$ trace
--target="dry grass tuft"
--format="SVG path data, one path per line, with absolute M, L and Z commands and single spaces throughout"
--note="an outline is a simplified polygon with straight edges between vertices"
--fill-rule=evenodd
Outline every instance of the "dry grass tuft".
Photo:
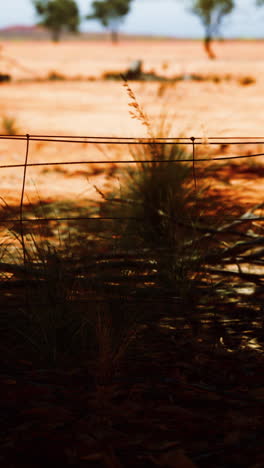
M 19 129 L 16 118 L 12 116 L 8 115 L 4 115 L 2 118 L 1 126 L 2 128 L 2 133 L 6 135 L 14 136 L 18 134 L 20 130 Z

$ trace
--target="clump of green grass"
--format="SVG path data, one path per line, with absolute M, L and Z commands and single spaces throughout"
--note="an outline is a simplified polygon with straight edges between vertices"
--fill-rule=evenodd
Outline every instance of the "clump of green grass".
M 149 138 L 148 143 L 131 147 L 131 154 L 136 163 L 130 166 L 121 178 L 120 191 L 106 197 L 101 205 L 101 214 L 125 219 L 121 231 L 119 226 L 120 243 L 126 248 L 131 247 L 141 249 L 148 249 L 155 260 L 159 275 L 163 283 L 175 289 L 180 296 L 187 297 L 193 286 L 193 281 L 197 271 L 197 265 L 201 266 L 205 247 L 200 241 L 201 236 L 198 226 L 200 222 L 200 217 L 203 212 L 206 196 L 206 188 L 203 184 L 197 190 L 193 178 L 192 153 L 178 143 L 155 142 L 155 138 L 167 137 L 169 129 L 165 120 L 161 121 L 160 127 L 156 132 L 148 117 L 139 104 L 129 84 L 125 81 L 124 85 L 130 99 L 131 116 L 143 123 Z
M 80 328 L 81 319 L 71 302 L 71 297 L 74 293 L 74 275 L 69 274 L 67 266 L 69 262 L 69 250 L 65 249 L 60 249 L 35 233 L 29 232 L 23 245 L 24 252 L 17 250 L 15 262 L 10 259 L 8 261 L 18 266 L 14 268 L 14 277 L 24 278 L 24 287 L 20 306 L 10 326 L 16 339 L 16 346 L 20 347 L 20 352 L 24 354 L 34 362 L 43 363 L 48 366 L 55 366 L 62 363 L 72 347 L 72 338 L 79 323 Z M 21 243 L 20 233 L 12 232 L 14 239 Z
M 12 321 L 3 307 L 0 322 L 3 318 L 2 335 L 6 335 L 3 343 L 9 339 L 9 350 L 39 365 L 46 367 L 60 367 L 83 366 L 88 362 L 98 384 L 106 384 L 112 379 L 128 349 L 136 337 L 140 322 L 131 309 L 119 301 L 114 301 L 111 297 L 104 294 L 100 279 L 96 274 L 96 263 L 91 266 L 89 242 L 86 243 L 86 251 L 82 239 L 79 246 L 76 239 L 69 236 L 62 239 L 59 231 L 57 236 L 53 233 L 52 239 L 47 239 L 47 227 L 45 223 L 30 230 L 30 224 L 25 223 L 23 244 L 18 225 L 10 230 L 10 240 L 19 245 L 14 254 L 0 248 L 1 258 L 13 276 L 7 280 L 23 283 L 18 310 L 12 313 Z
M 85 303 L 76 301 L 80 295 L 79 275 L 72 267 L 78 261 L 77 242 L 68 235 L 62 234 L 60 229 L 52 229 L 48 223 L 23 223 L 23 233 L 19 222 L 15 223 L 6 234 L 5 245 L 9 247 L 1 250 L 2 272 L 6 268 L 10 273 L 6 279 L 9 283 L 9 288 L 12 292 L 12 285 L 23 284 L 23 289 L 18 289 L 17 298 L 19 305 L 16 311 L 9 312 L 9 301 L 7 296 L 2 304 L 2 318 L 11 313 L 12 317 L 5 329 L 0 331 L 6 336 L 5 341 L 10 337 L 10 350 L 31 360 L 36 364 L 47 366 L 68 366 L 80 361 L 81 358 L 89 353 L 88 349 L 91 343 L 92 325 L 93 316 Z M 45 218 L 45 207 L 40 204 L 36 206 L 30 204 L 25 209 L 25 217 Z M 16 217 L 15 210 L 4 203 L 2 211 L 5 218 Z

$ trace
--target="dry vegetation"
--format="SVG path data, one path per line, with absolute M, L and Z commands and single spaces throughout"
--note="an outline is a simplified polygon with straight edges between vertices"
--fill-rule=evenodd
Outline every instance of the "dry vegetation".
M 200 43 L 171 41 L 125 42 L 116 47 L 105 43 L 76 42 L 54 45 L 44 42 L 4 43 L 3 55 L 13 58 L 5 70 L 2 57 L 3 72 L 13 74 L 13 81 L 0 85 L 2 135 L 39 134 L 151 137 L 149 144 L 131 145 L 68 143 L 29 141 L 29 162 L 60 162 L 55 166 L 28 167 L 22 208 L 21 195 L 23 168 L 1 168 L 1 219 L 0 264 L 1 281 L 0 404 L 3 409 L 0 464 L 5 468 L 60 466 L 124 467 L 215 468 L 233 467 L 260 468 L 263 464 L 263 213 L 263 157 L 219 162 L 211 161 L 215 157 L 263 153 L 263 142 L 242 145 L 240 138 L 233 147 L 225 142 L 216 146 L 209 145 L 208 136 L 262 136 L 261 121 L 264 71 L 261 42 L 217 43 L 218 61 L 208 63 Z M 101 79 L 105 71 L 123 71 L 137 58 L 143 59 L 146 71 L 169 77 L 185 75 L 185 81 L 123 84 Z M 1 165 L 23 163 L 26 155 L 26 141 L 0 139 Z M 153 138 L 180 135 L 203 137 L 202 145 L 196 148 L 195 158 L 206 157 L 210 161 L 192 166 L 192 147 L 175 144 L 154 144 Z M 45 219 L 77 216 L 78 220 L 59 223 Z M 62 162 L 98 160 L 97 164 L 66 165 Z M 201 81 L 188 79 L 194 74 L 206 78 Z M 134 164 L 122 165 L 114 161 L 131 160 Z M 104 220 L 84 220 L 88 217 L 102 216 Z M 21 225 L 19 220 L 22 216 L 29 220 Z M 42 218 L 41 222 L 32 222 L 31 218 Z M 171 163 L 184 158 L 184 163 Z

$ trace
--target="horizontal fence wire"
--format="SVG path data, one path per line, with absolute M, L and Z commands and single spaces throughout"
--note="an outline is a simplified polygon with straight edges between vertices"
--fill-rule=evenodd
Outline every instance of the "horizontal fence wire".
M 68 140 L 82 140 L 81 143 L 88 142 L 92 142 L 96 141 L 98 143 L 104 140 L 109 143 L 113 142 L 130 143 L 138 142 L 140 143 L 144 142 L 146 143 L 157 142 L 155 143 L 163 142 L 167 143 L 172 142 L 177 142 L 179 141 L 183 143 L 185 142 L 191 144 L 193 139 L 194 138 L 197 143 L 202 144 L 206 144 L 203 142 L 211 142 L 211 144 L 219 144 L 219 142 L 215 142 L 212 140 L 220 140 L 220 144 L 223 144 L 223 140 L 227 140 L 229 144 L 237 144 L 240 142 L 231 140 L 242 140 L 243 144 L 247 144 L 246 140 L 248 140 L 248 144 L 258 143 L 263 143 L 264 139 L 264 136 L 260 137 L 238 137 L 240 136 L 226 137 L 165 137 L 145 138 L 147 137 L 124 137 L 102 136 L 91 136 L 61 135 L 33 134 L 29 135 L 31 140 L 38 139 L 42 139 L 44 138 L 50 141 L 54 141 L 54 139 L 58 139 L 63 142 L 68 142 Z M 19 134 L 13 135 L 0 134 L 0 139 L 16 140 L 18 139 L 23 140 L 27 140 L 27 134 L 17 135 Z
M 26 218 L 23 216 L 24 210 L 24 192 L 27 174 L 27 168 L 32 167 L 66 165 L 95 164 L 140 164 L 157 163 L 161 164 L 172 163 L 189 163 L 193 164 L 193 176 L 196 188 L 196 182 L 195 165 L 200 162 L 223 161 L 254 158 L 264 156 L 264 153 L 259 153 L 228 156 L 222 156 L 206 158 L 195 158 L 195 149 L 197 145 L 221 145 L 233 145 L 264 144 L 264 137 L 208 137 L 204 138 L 200 137 L 182 137 L 160 138 L 117 137 L 101 136 L 48 135 L 40 134 L 30 135 L 28 134 L 22 135 L 0 135 L 0 140 L 19 141 L 26 141 L 26 154 L 24 162 L 20 164 L 12 164 L 0 165 L 0 169 L 10 168 L 8 169 L 24 168 L 21 193 L 20 212 L 19 219 L 0 218 L 0 222 L 4 224 L 15 223 L 20 223 L 21 229 L 22 244 L 24 245 L 23 223 L 36 223 L 72 221 L 122 221 L 127 220 L 144 221 L 144 218 L 126 217 L 97 217 L 93 216 L 77 217 L 56 217 L 34 218 Z M 115 160 L 91 160 L 69 161 L 45 162 L 38 162 L 34 163 L 28 162 L 29 152 L 29 143 L 34 141 L 38 142 L 61 143 L 71 143 L 115 145 L 174 145 L 191 145 L 193 150 L 192 158 L 171 160 L 161 159 Z M 251 216 L 243 219 L 225 215 L 224 219 L 233 220 L 234 222 L 245 223 L 264 220 L 264 216 Z M 258 206 L 264 208 L 263 204 Z
M 31 163 L 27 163 L 27 167 L 49 166 L 64 165 L 96 164 L 140 164 L 157 163 L 161 164 L 170 163 L 193 163 L 193 159 L 177 159 L 173 160 L 161 159 L 163 160 L 155 159 L 150 159 L 138 160 L 132 159 L 134 160 L 91 160 L 69 161 L 45 162 Z M 264 153 L 257 153 L 250 155 L 241 155 L 225 157 L 207 158 L 199 158 L 195 159 L 195 163 L 202 162 L 221 161 L 225 160 L 244 159 L 248 159 L 250 158 L 264 156 Z M 11 168 L 20 168 L 25 167 L 25 164 L 20 164 L 0 165 L 0 169 Z
M 83 220 L 92 221 L 122 221 L 129 220 L 142 222 L 146 219 L 142 218 L 132 217 L 92 217 L 86 216 L 88 217 L 58 217 L 36 218 L 22 218 L 22 223 L 40 223 L 57 221 L 61 222 L 66 221 L 85 221 Z M 264 221 L 264 216 L 256 217 L 252 217 L 244 219 L 234 217 L 230 216 L 225 216 L 223 219 L 233 221 L 239 221 L 241 224 L 258 221 Z M 15 223 L 20 223 L 20 219 L 1 219 L 0 217 L 0 222 L 4 224 Z M 215 215 L 211 215 L 210 218 L 211 218 Z M 173 221 L 173 217 L 171 220 Z

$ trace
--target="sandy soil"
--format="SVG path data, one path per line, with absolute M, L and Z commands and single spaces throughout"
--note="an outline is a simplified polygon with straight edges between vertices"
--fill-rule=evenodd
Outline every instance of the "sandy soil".
M 172 76 L 176 73 L 204 72 L 223 73 L 229 73 L 238 75 L 249 74 L 258 76 L 264 72 L 263 51 L 264 45 L 263 41 L 230 41 L 214 43 L 214 49 L 217 56 L 217 61 L 208 61 L 200 41 L 152 40 L 121 41 L 117 47 L 106 41 L 86 41 L 62 42 L 54 45 L 50 42 L 41 41 L 37 42 L 14 41 L 2 42 L 1 55 L 9 57 L 8 63 L 1 59 L 1 67 L 12 72 L 16 78 L 30 77 L 30 73 L 34 76 L 43 76 L 52 70 L 71 76 L 91 76 L 98 77 L 107 70 L 114 70 L 119 71 L 126 68 L 133 60 L 138 59 L 143 60 L 146 72 L 154 69 L 157 73 L 164 73 L 165 69 L 168 76 Z M 25 70 L 10 62 L 10 58 L 16 60 Z
M 121 82 L 105 81 L 100 78 L 105 71 L 125 71 L 133 60 L 142 58 L 144 71 L 169 76 L 196 73 L 204 76 L 211 75 L 220 77 L 220 82 L 205 81 L 195 82 L 188 80 L 171 84 L 132 82 L 132 87 L 139 102 L 150 117 L 152 124 L 157 127 L 161 114 L 165 115 L 171 127 L 169 135 L 176 136 L 183 135 L 200 137 L 263 136 L 264 108 L 264 42 L 227 42 L 214 44 L 218 60 L 208 61 L 200 42 L 182 41 L 154 41 L 126 41 L 117 46 L 104 42 L 65 42 L 57 45 L 47 42 L 2 42 L 0 62 L 1 71 L 11 73 L 14 79 L 11 83 L 0 85 L 0 117 L 13 117 L 20 133 L 40 134 L 146 137 L 145 127 L 129 115 L 129 98 Z M 26 196 L 43 198 L 88 197 L 97 196 L 94 187 L 94 172 L 96 172 L 96 183 L 102 187 L 106 181 L 102 173 L 103 166 L 96 167 L 89 165 L 81 166 L 33 169 L 28 172 Z M 103 152 L 88 145 L 73 145 L 41 143 L 35 143 L 30 146 L 30 161 L 62 161 L 128 157 L 128 149 L 107 148 Z M 21 188 L 22 169 L 1 169 L 1 195 L 9 204 L 18 201 Z M 256 172 L 253 180 L 240 176 L 231 182 L 236 188 L 243 184 L 243 198 L 254 201 L 263 201 L 263 178 Z M 25 144 L 21 142 L 16 143 L 5 140 L 0 142 L 1 165 L 23 162 L 25 155 Z M 226 154 L 261 152 L 263 144 L 229 148 Z M 63 75 L 68 79 L 64 81 L 49 81 L 44 79 L 52 71 Z M 246 87 L 239 81 L 246 77 L 251 77 L 257 81 Z M 205 146 L 202 154 L 207 154 L 209 149 Z M 264 160 L 258 157 L 258 163 Z

